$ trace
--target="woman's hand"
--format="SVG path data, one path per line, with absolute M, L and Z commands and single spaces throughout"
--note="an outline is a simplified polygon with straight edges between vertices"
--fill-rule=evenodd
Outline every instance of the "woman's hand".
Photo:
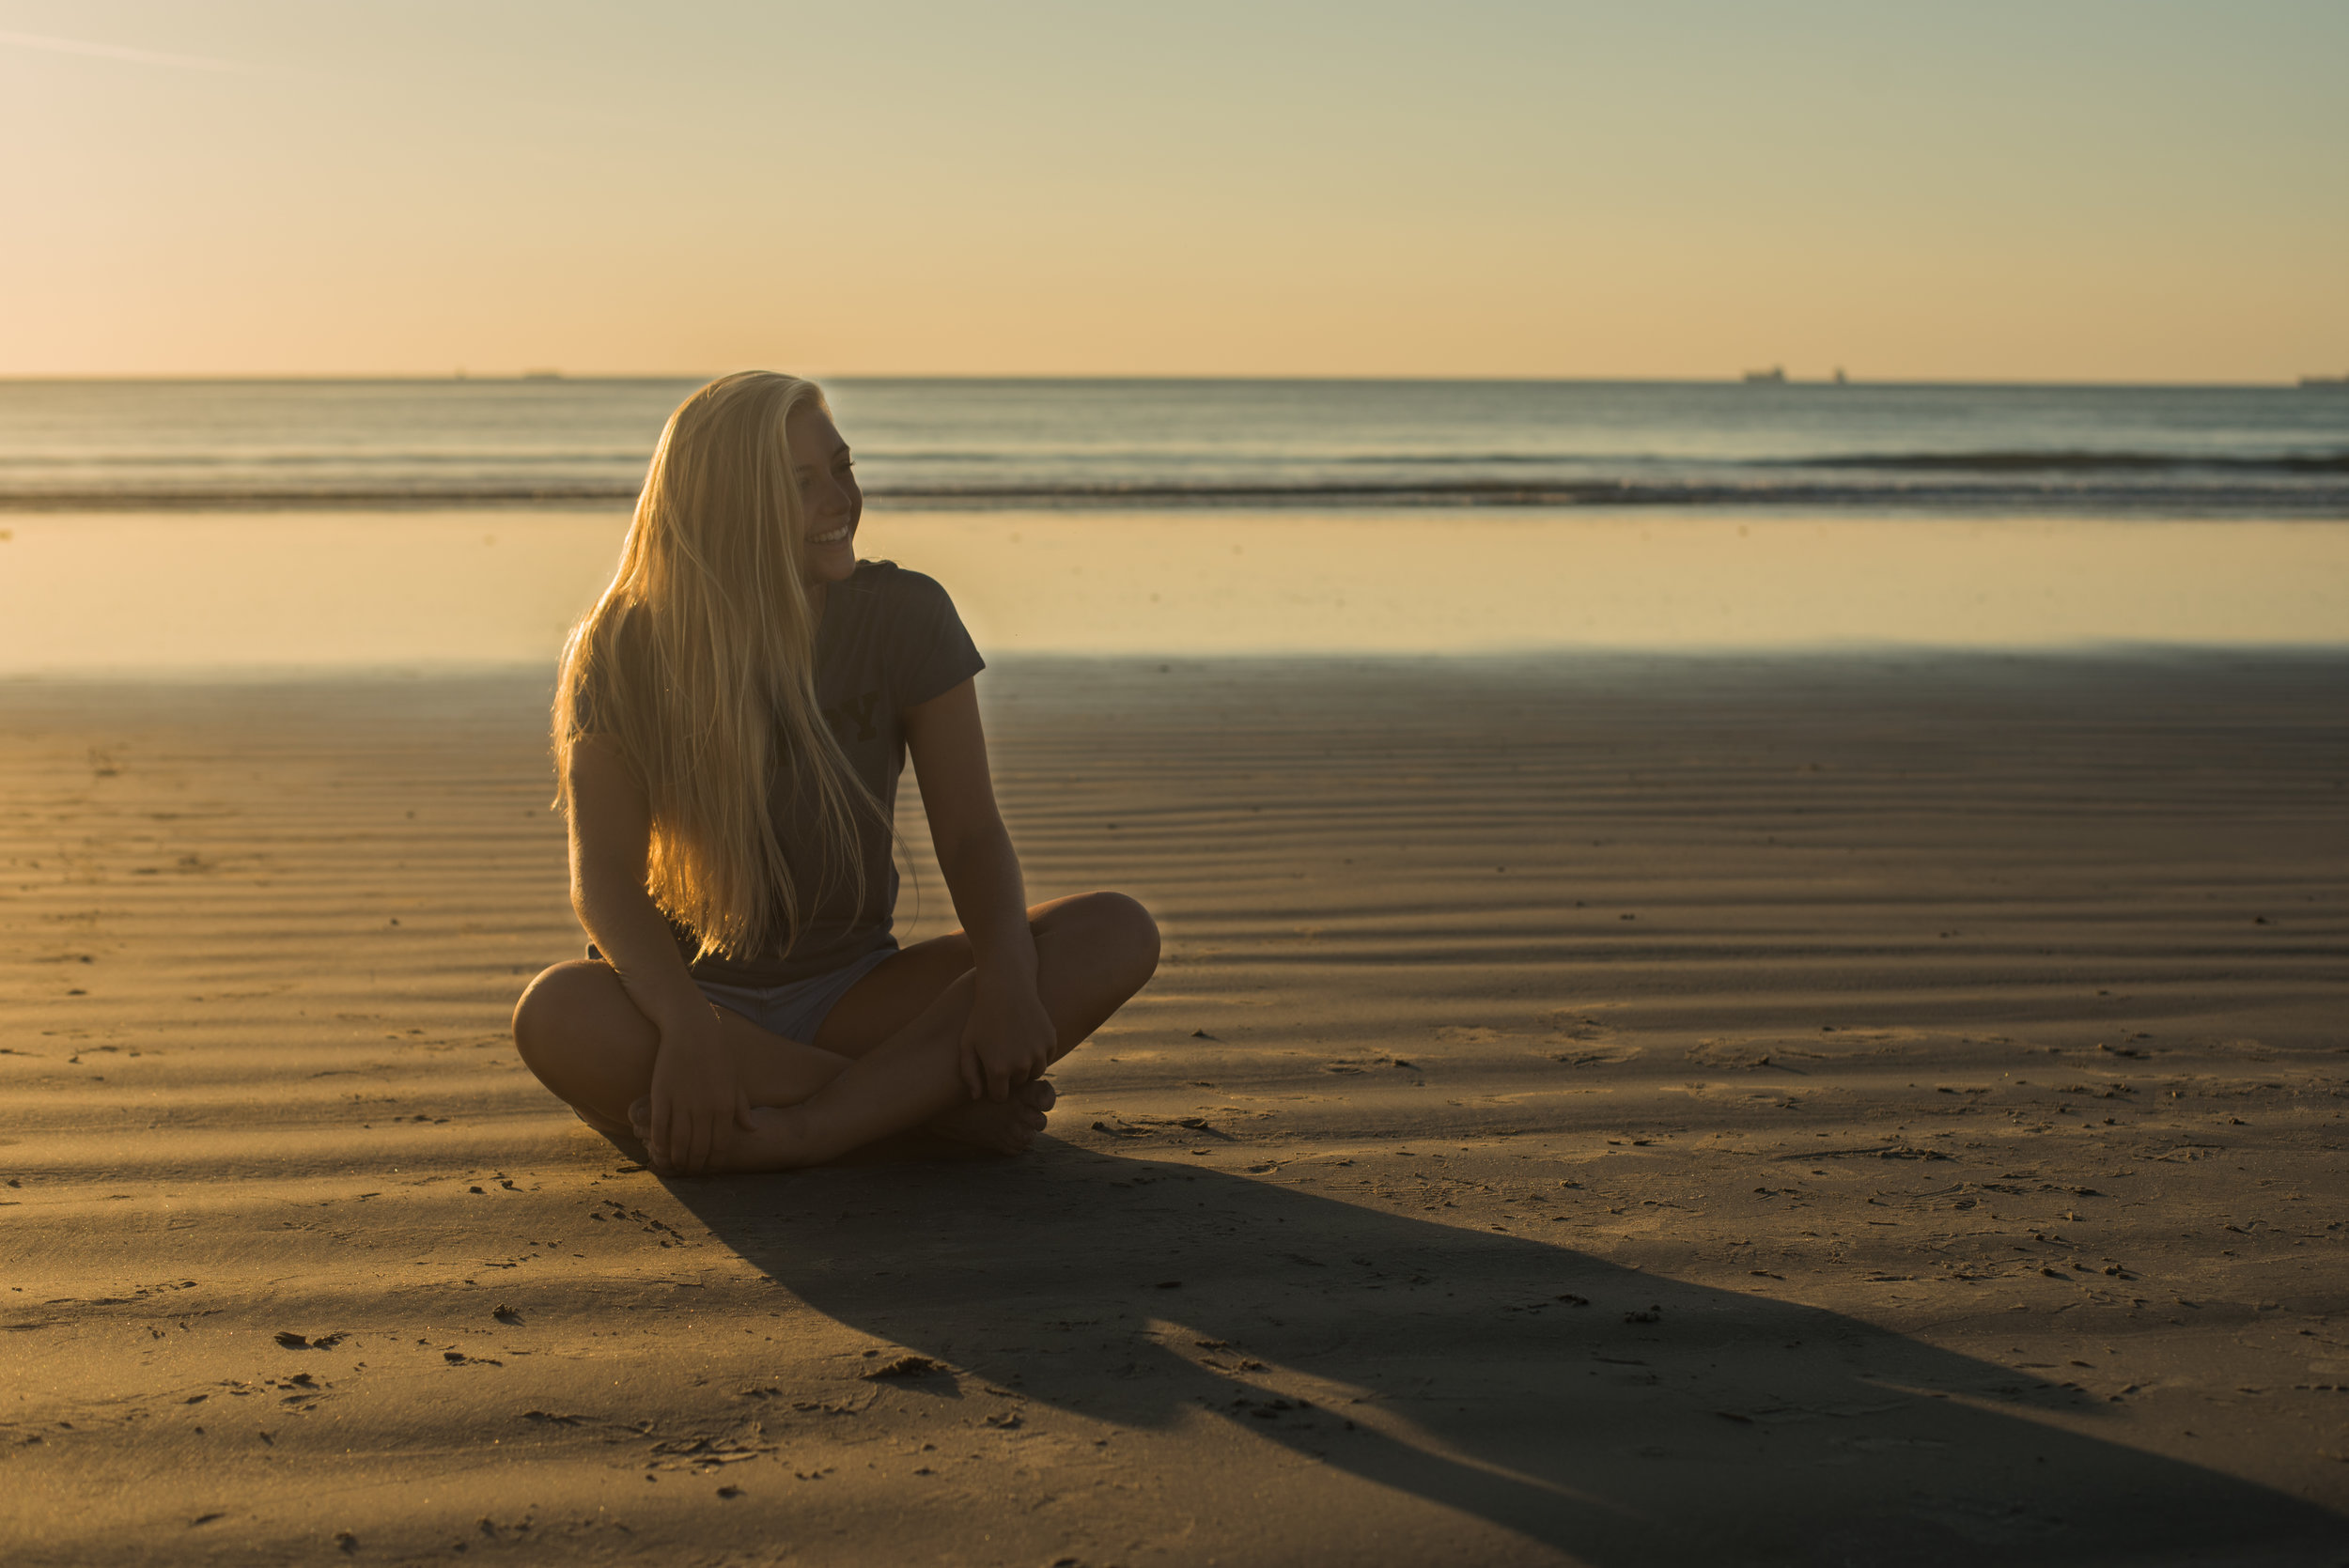
M 1006 1100 L 1012 1089 L 1039 1078 L 1049 1066 L 1058 1032 L 1032 983 L 991 982 L 982 970 L 977 979 L 974 1001 L 961 1039 L 960 1064 L 963 1081 L 972 1099 Z
M 644 1138 L 654 1167 L 667 1174 L 701 1175 L 721 1168 L 737 1129 L 748 1130 L 750 1108 L 713 1013 L 707 1009 L 692 1022 L 664 1031 L 655 1059 Z

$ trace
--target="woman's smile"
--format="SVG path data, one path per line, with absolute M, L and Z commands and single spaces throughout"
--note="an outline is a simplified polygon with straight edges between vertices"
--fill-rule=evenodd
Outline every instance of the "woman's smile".
M 853 456 L 822 405 L 810 403 L 794 410 L 785 423 L 786 442 L 805 520 L 802 536 L 803 567 L 811 589 L 848 579 L 856 567 L 852 540 L 862 513 L 862 494 L 855 478 Z

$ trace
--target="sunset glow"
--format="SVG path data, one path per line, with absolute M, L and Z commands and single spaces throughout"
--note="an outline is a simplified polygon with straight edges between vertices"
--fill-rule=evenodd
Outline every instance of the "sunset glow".
M 1220 374 L 1721 377 L 1781 363 L 1797 378 L 2267 380 L 2349 370 L 2349 208 L 2330 194 L 2349 136 L 2349 12 L 2335 5 L 1981 7 L 1463 5 L 1134 8 L 709 5 L 676 16 L 566 7 L 101 4 L 12 6 L 0 35 L 2 297 L 0 375 L 698 373 L 765 364 L 821 374 Z

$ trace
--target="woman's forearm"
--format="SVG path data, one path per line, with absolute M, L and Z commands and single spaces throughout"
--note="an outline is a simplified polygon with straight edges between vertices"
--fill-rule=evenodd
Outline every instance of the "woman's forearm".
M 632 767 L 613 744 L 598 737 L 583 737 L 568 758 L 566 781 L 569 817 L 569 881 L 573 909 L 601 955 L 617 972 L 632 1003 L 668 1039 L 677 1029 L 707 1015 L 708 1004 L 692 982 L 668 923 L 654 902 L 646 885 L 652 815 Z
M 631 1001 L 666 1038 L 679 1026 L 706 1016 L 709 1006 L 691 976 L 669 924 L 642 886 L 613 886 L 610 879 L 584 874 L 574 878 L 573 906 L 582 924 L 606 961 L 615 969 Z
M 1035 982 L 1036 955 L 1029 920 L 1022 871 L 1007 831 L 998 822 L 991 831 L 973 833 L 968 842 L 949 846 L 939 859 L 957 917 L 972 945 L 974 972 L 982 985 L 1014 984 L 1033 987 Z

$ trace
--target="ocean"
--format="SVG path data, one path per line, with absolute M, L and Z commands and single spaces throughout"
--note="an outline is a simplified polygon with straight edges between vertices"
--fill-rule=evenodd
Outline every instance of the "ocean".
M 1879 515 L 1911 513 L 2176 518 L 2349 519 L 2349 393 L 2338 389 L 1504 381 L 840 380 L 826 383 L 873 505 L 918 510 L 1446 507 L 1744 507 Z M 632 499 L 665 416 L 697 383 L 688 380 L 0 381 L 0 508 L 23 512 L 602 506 Z
M 838 379 L 826 384 L 869 496 L 858 552 L 929 573 L 947 586 L 988 657 L 1390 655 L 2349 646 L 2349 393 L 2322 389 L 1537 382 Z M 0 675 L 552 667 L 567 629 L 610 581 L 632 501 L 664 420 L 694 380 L 0 381 Z

